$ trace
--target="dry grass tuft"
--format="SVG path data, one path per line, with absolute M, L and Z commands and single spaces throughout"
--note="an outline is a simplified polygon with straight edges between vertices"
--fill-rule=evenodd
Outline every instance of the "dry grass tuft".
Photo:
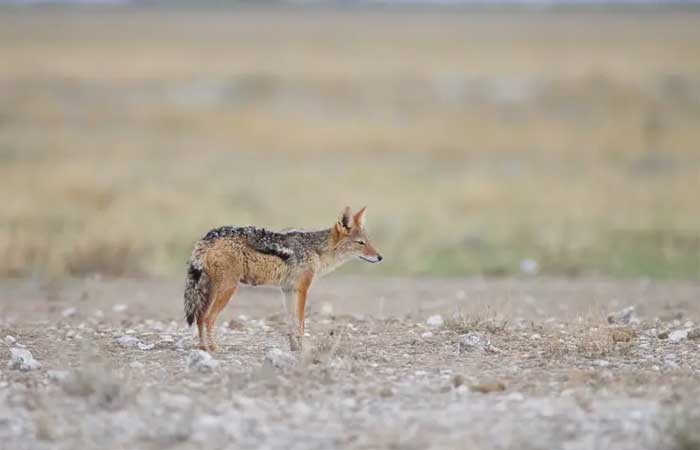
M 313 364 L 320 364 L 327 367 L 329 363 L 334 357 L 350 356 L 352 353 L 348 346 L 349 344 L 347 339 L 343 339 L 343 329 L 332 329 L 325 333 L 315 345 L 304 347 L 301 358 L 304 367 Z
M 544 331 L 544 352 L 554 358 L 581 357 L 589 359 L 599 359 L 616 355 L 624 354 L 632 348 L 632 341 L 634 334 L 628 330 L 613 329 L 601 322 L 588 322 L 569 323 L 563 328 L 557 328 Z
M 470 314 L 466 314 L 460 311 L 456 313 L 450 318 L 444 321 L 443 328 L 460 335 L 475 331 L 488 332 L 494 334 L 499 334 L 505 331 L 508 326 L 508 321 L 499 313 L 489 307 L 487 307 L 483 313 Z
M 80 245 L 66 256 L 66 270 L 68 274 L 75 276 L 84 276 L 94 274 L 107 274 L 115 276 L 136 275 L 143 272 L 141 265 L 143 252 L 136 250 L 130 242 L 111 243 L 107 242 L 88 242 Z

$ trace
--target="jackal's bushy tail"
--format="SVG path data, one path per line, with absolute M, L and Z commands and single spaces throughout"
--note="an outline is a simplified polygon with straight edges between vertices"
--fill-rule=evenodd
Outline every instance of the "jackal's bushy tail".
M 209 246 L 206 241 L 199 241 L 196 244 L 188 263 L 184 294 L 184 310 L 187 323 L 191 326 L 197 318 L 206 311 L 208 304 L 209 278 L 204 268 L 203 258 Z

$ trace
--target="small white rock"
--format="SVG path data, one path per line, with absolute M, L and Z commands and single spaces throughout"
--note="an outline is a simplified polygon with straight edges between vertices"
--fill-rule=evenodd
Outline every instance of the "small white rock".
M 349 409 L 355 408 L 357 404 L 357 401 L 353 398 L 346 398 L 341 401 L 342 406 Z
M 138 361 L 133 361 L 128 365 L 132 368 L 143 368 L 144 366 L 144 364 Z
M 320 313 L 325 316 L 331 316 L 333 313 L 333 306 L 331 303 L 327 302 L 322 304 Z
M 142 344 L 141 341 L 137 338 L 133 336 L 127 335 L 123 335 L 115 340 L 117 344 L 121 345 L 123 347 L 136 347 L 140 345 L 138 344 Z
M 461 354 L 463 352 L 480 351 L 486 351 L 490 346 L 490 341 L 484 336 L 480 333 L 476 332 L 471 332 L 465 334 L 461 336 L 458 345 L 458 350 Z
M 524 396 L 522 393 L 518 392 L 513 392 L 506 396 L 506 398 L 507 400 L 520 402 L 523 401 L 524 401 Z
M 4 342 L 8 345 L 12 345 L 16 343 L 16 339 L 12 336 L 11 335 L 7 335 L 6 337 L 5 335 Z
M 73 307 L 71 307 L 64 309 L 62 312 L 62 316 L 67 318 L 70 317 L 77 315 L 77 308 Z
M 664 368 L 671 370 L 674 370 L 679 368 L 680 367 L 678 363 L 672 360 L 664 360 L 663 365 L 664 363 Z
M 686 339 L 687 339 L 690 329 L 684 329 L 680 330 L 676 330 L 670 333 L 668 337 L 669 342 L 677 343 Z
M 540 269 L 538 262 L 532 259 L 525 259 L 520 262 L 520 271 L 527 275 L 537 275 Z
M 276 368 L 282 369 L 287 368 L 293 366 L 296 362 L 296 358 L 292 354 L 275 347 L 268 350 L 264 358 L 264 362 Z
M 11 356 L 8 366 L 11 369 L 26 371 L 36 370 L 41 368 L 41 364 L 37 361 L 35 359 L 29 350 L 17 348 L 10 348 Z
M 441 315 L 431 315 L 426 321 L 427 325 L 431 326 L 432 327 L 439 327 L 443 325 L 444 324 L 444 320 Z
M 219 366 L 219 361 L 215 360 L 209 353 L 202 350 L 192 350 L 188 357 L 188 368 L 202 372 L 211 372 Z
M 68 371 L 60 370 L 50 370 L 48 371 L 47 372 L 47 376 L 49 380 L 56 382 L 60 382 L 64 380 L 68 377 L 69 372 Z
M 113 312 L 117 312 L 118 313 L 126 311 L 128 309 L 128 305 L 119 303 L 121 304 L 117 304 L 113 305 L 112 310 Z
M 434 336 L 434 334 L 432 332 L 428 331 L 421 334 L 422 339 L 423 338 L 430 338 Z
M 629 306 L 619 311 L 609 314 L 607 319 L 610 324 L 616 324 L 614 323 L 624 324 L 628 324 L 639 323 L 639 319 L 635 315 L 635 306 Z
M 156 346 L 152 343 L 148 344 L 142 342 L 138 342 L 136 346 L 140 349 L 138 350 L 147 351 L 152 349 Z

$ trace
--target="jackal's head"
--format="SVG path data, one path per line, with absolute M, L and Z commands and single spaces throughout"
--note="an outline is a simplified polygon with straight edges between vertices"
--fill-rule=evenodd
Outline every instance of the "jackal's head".
M 376 263 L 384 259 L 372 245 L 364 228 L 366 208 L 365 206 L 353 215 L 349 206 L 342 211 L 338 220 L 333 229 L 333 233 L 336 244 L 336 250 L 337 254 L 347 257 L 358 257 L 370 263 Z

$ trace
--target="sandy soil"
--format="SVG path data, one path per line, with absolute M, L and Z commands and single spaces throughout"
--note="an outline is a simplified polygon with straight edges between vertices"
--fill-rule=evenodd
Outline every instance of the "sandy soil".
M 218 336 L 223 349 L 211 357 L 192 349 L 193 333 L 182 322 L 181 280 L 91 279 L 49 283 L 28 280 L 0 282 L 0 450 L 26 449 L 295 448 L 631 449 L 678 449 L 700 444 L 696 399 L 700 393 L 700 337 L 696 325 L 700 320 L 700 283 L 540 279 L 517 280 L 367 279 L 339 276 L 320 281 L 312 293 L 304 350 L 290 353 L 281 318 L 281 301 L 277 291 L 260 288 L 243 290 L 223 313 Z M 17 354 L 29 349 L 38 364 Z

